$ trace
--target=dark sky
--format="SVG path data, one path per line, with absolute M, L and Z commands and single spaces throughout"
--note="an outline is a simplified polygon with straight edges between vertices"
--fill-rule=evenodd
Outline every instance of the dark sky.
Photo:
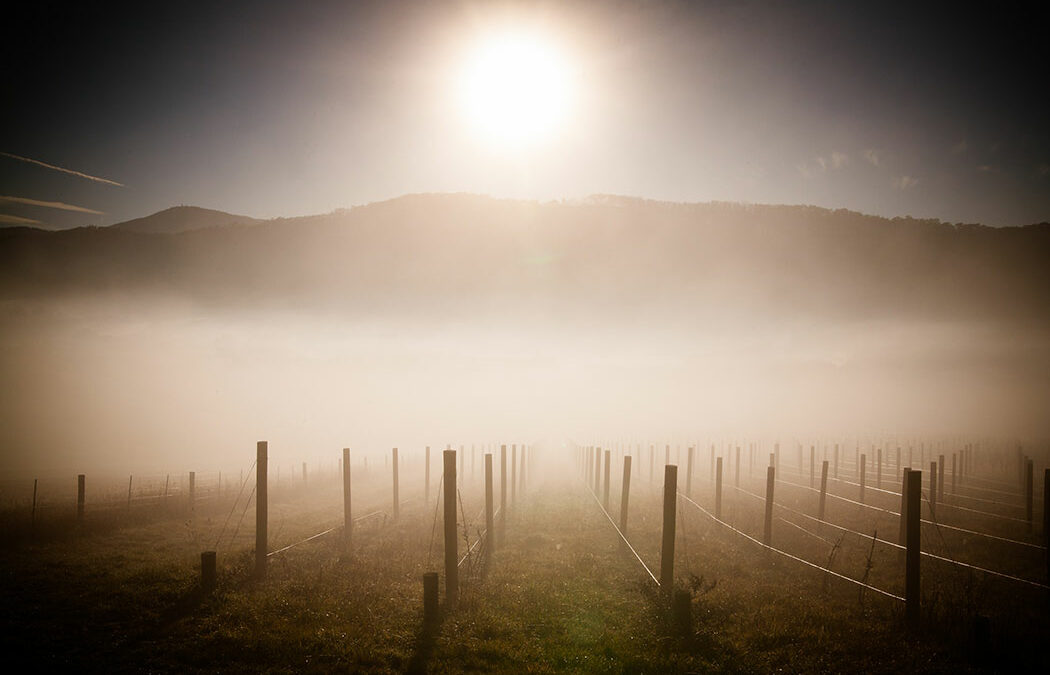
M 0 151 L 122 183 L 118 187 L 0 155 L 0 222 L 24 218 L 52 227 L 118 222 L 182 203 L 265 217 L 315 213 L 415 192 L 461 191 L 546 200 L 612 193 L 681 201 L 725 200 L 770 203 L 809 203 L 889 216 L 904 215 L 1013 226 L 1050 220 L 1050 133 L 1048 129 L 1048 12 L 1042 3 L 996 3 L 974 8 L 958 3 L 869 3 L 698 2 L 478 3 L 462 2 L 144 3 L 140 6 L 38 1 L 4 9 L 2 55 L 5 100 L 0 113 Z M 559 132 L 521 153 L 486 146 L 457 108 L 455 86 L 466 45 L 497 25 L 536 27 L 561 46 L 574 73 L 573 105 Z M 97 214 L 13 201 L 11 197 L 79 206 Z

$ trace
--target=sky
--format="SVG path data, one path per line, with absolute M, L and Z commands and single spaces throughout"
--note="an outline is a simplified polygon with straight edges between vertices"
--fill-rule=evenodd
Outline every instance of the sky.
M 994 225 L 1021 225 L 1050 220 L 1050 127 L 1047 123 L 1050 11 L 1041 3 L 995 3 L 976 8 L 955 3 L 720 2 L 240 2 L 119 4 L 36 2 L 6 9 L 0 56 L 5 96 L 0 115 L 0 223 L 54 228 L 112 224 L 185 203 L 263 218 L 319 213 L 419 192 L 467 192 L 537 200 L 582 199 L 593 194 L 621 194 L 661 200 L 809 204 L 888 216 L 909 216 Z M 463 108 L 462 80 L 485 39 L 517 33 L 537 36 L 557 53 L 568 92 L 556 124 L 546 134 L 511 148 L 491 141 Z

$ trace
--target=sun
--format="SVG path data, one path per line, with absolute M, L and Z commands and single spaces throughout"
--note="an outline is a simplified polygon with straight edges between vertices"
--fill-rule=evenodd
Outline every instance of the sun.
M 564 55 L 550 39 L 527 32 L 504 32 L 481 39 L 469 52 L 463 68 L 460 86 L 460 102 L 471 129 L 485 142 L 501 150 L 516 151 L 528 149 L 550 139 L 565 122 L 570 108 L 572 89 L 570 68 Z

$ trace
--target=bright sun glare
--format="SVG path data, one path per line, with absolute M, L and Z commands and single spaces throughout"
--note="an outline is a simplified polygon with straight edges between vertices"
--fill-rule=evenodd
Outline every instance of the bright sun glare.
M 478 43 L 469 54 L 463 71 L 460 94 L 463 107 L 472 129 L 488 143 L 505 150 L 519 150 L 528 148 L 552 136 L 566 120 L 571 96 L 570 71 L 562 53 L 550 42 L 539 36 L 522 32 L 494 35 Z

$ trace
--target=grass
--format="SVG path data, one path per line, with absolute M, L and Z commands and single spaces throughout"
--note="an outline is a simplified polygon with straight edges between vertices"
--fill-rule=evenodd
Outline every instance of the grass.
M 981 580 L 950 577 L 927 585 L 925 632 L 904 641 L 900 606 L 839 582 L 824 583 L 823 575 L 765 553 L 694 510 L 680 513 L 676 568 L 679 585 L 690 593 L 693 623 L 684 634 L 671 622 L 664 598 L 625 549 L 589 495 L 579 485 L 556 481 L 531 488 L 528 501 L 509 512 L 505 539 L 485 573 L 477 563 L 465 570 L 458 606 L 433 628 L 422 624 L 422 573 L 441 566 L 440 528 L 433 544 L 434 509 L 406 504 L 399 522 L 368 521 L 356 528 L 354 555 L 344 556 L 338 532 L 271 558 L 266 581 L 251 581 L 253 524 L 245 521 L 236 540 L 220 547 L 219 589 L 211 596 L 198 592 L 198 555 L 215 541 L 228 512 L 171 513 L 158 519 L 98 522 L 31 541 L 20 540 L 0 551 L 0 643 L 7 653 L 24 657 L 34 670 L 78 669 L 111 672 L 438 672 L 623 673 L 774 672 L 968 672 L 982 669 L 967 649 L 972 616 L 1016 603 L 1018 596 L 994 597 L 1002 588 Z M 272 549 L 338 523 L 338 488 L 284 494 L 271 505 Z M 995 613 L 992 644 L 1003 668 L 1045 669 L 1040 637 L 1046 637 L 1046 615 Z M 896 556 L 847 539 L 835 558 L 836 568 L 859 577 L 870 561 L 872 582 L 884 588 L 895 584 Z M 650 565 L 659 559 L 658 496 L 640 486 L 633 498 L 629 536 Z M 826 561 L 830 545 L 789 528 L 777 528 L 776 544 L 813 560 Z M 727 517 L 749 532 L 761 531 L 761 504 L 727 499 Z M 480 505 L 476 490 L 464 490 L 464 512 L 472 519 Z M 358 490 L 361 504 L 381 504 L 384 491 Z M 837 513 L 861 529 L 859 513 Z

